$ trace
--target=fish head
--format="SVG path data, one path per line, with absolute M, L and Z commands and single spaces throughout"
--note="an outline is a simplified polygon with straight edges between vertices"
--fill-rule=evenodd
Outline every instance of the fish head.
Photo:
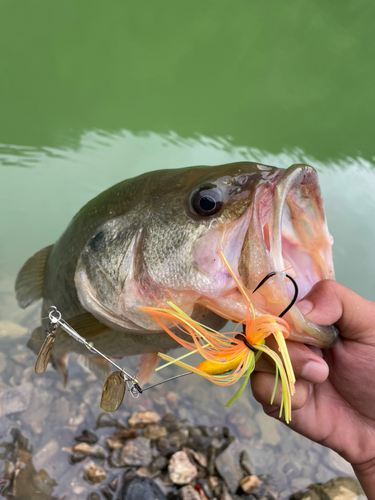
M 76 289 L 82 306 L 102 322 L 115 329 L 144 333 L 160 331 L 160 325 L 140 307 L 163 307 L 171 300 L 186 313 L 203 322 L 208 310 L 220 317 L 242 322 L 246 315 L 246 305 L 236 283 L 220 255 L 220 250 L 224 254 L 233 272 L 250 293 L 268 273 L 275 271 L 279 275 L 264 285 L 252 298 L 257 313 L 269 312 L 278 315 L 290 302 L 293 291 L 285 281 L 285 270 L 296 279 L 299 289 L 299 299 L 303 297 L 318 280 L 334 277 L 331 251 L 332 239 L 328 232 L 316 171 L 311 166 L 295 165 L 286 170 L 250 162 L 242 162 L 211 167 L 195 167 L 154 172 L 141 177 L 119 194 L 131 199 L 124 211 L 98 227 L 81 252 L 75 274 Z M 291 339 L 324 347 L 334 343 L 336 332 L 313 325 L 294 306 L 285 318 L 291 325 Z

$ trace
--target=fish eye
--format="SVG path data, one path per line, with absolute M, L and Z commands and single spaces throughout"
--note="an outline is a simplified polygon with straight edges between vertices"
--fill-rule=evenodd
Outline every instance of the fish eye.
M 222 194 L 218 189 L 206 187 L 203 187 L 194 193 L 191 200 L 191 204 L 194 211 L 199 215 L 205 216 L 209 216 L 213 215 L 218 212 L 221 208 L 223 203 L 222 200 Z

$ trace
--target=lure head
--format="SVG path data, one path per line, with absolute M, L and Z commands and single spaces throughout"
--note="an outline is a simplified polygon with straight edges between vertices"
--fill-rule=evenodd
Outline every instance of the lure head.
M 242 162 L 214 167 L 198 167 L 149 173 L 134 180 L 122 210 L 95 230 L 80 255 L 75 275 L 75 281 L 79 299 L 82 305 L 102 322 L 117 330 L 129 330 L 144 333 L 160 331 L 160 325 L 140 307 L 159 307 L 171 300 L 186 313 L 203 322 L 211 310 L 220 317 L 242 321 L 246 315 L 246 307 L 235 281 L 218 253 L 222 251 L 234 273 L 250 292 L 271 271 L 279 272 L 293 266 L 287 273 L 294 275 L 299 287 L 301 299 L 320 279 L 333 278 L 333 270 L 331 249 L 332 239 L 328 232 L 316 173 L 313 168 L 305 165 L 295 165 L 285 170 L 249 162 Z M 289 303 L 292 292 L 281 275 L 268 283 L 252 299 L 258 313 L 269 312 L 278 315 Z M 309 323 L 295 307 L 285 316 L 291 327 L 291 339 L 325 347 L 334 343 L 335 333 Z M 117 194 L 112 191 L 112 196 L 124 196 L 119 186 Z

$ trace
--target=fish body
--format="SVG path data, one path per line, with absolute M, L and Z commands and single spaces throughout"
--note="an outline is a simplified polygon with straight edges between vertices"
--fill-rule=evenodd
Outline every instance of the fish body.
M 220 258 L 219 251 L 223 252 L 235 274 L 250 292 L 270 271 L 280 272 L 292 267 L 302 298 L 318 280 L 334 277 L 331 251 L 332 239 L 328 231 L 316 171 L 307 165 L 294 165 L 286 170 L 250 162 L 242 162 L 210 167 L 191 167 L 150 172 L 122 182 L 105 191 L 89 202 L 78 212 L 57 242 L 33 256 L 20 271 L 16 283 L 17 298 L 22 308 L 43 297 L 42 318 L 46 316 L 49 306 L 55 305 L 74 328 L 106 355 L 117 357 L 138 354 L 164 352 L 179 346 L 151 316 L 139 308 L 164 306 L 171 300 L 195 320 L 215 329 L 223 327 L 228 319 L 241 322 L 246 314 L 246 308 L 235 282 Z M 324 347 L 333 344 L 337 335 L 334 329 L 325 329 L 309 323 L 295 307 L 285 317 L 291 327 L 291 339 Z M 290 300 L 291 292 L 282 274 L 254 295 L 253 303 L 256 311 L 278 314 Z M 61 358 L 71 351 L 89 355 L 88 350 L 62 333 L 57 337 L 54 349 L 55 357 Z

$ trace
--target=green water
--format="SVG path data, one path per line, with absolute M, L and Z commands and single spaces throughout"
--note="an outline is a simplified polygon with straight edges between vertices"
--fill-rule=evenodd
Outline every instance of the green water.
M 0 0 L 0 292 L 8 297 L 0 313 L 0 320 L 26 321 L 10 298 L 16 272 L 30 255 L 57 239 L 78 209 L 92 197 L 118 181 L 150 170 L 200 164 L 215 164 L 246 159 L 282 167 L 298 162 L 310 163 L 318 169 L 330 230 L 335 240 L 334 260 L 338 281 L 375 301 L 373 249 L 375 241 L 373 218 L 375 206 L 374 132 L 375 126 L 375 47 L 374 38 L 375 4 L 369 0 L 338 2 L 306 0 L 280 2 L 275 0 L 266 2 L 227 0 L 181 2 L 146 0 L 142 2 L 52 1 L 43 0 L 11 2 Z

